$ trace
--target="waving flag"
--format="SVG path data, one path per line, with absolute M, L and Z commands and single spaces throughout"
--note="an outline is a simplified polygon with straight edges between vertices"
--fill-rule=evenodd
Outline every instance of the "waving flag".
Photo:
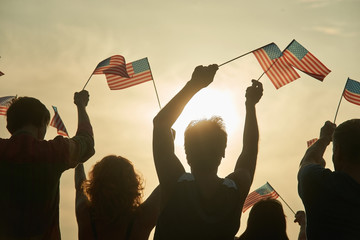
M 55 114 L 50 123 L 50 126 L 55 127 L 57 129 L 57 133 L 60 135 L 64 136 L 69 137 L 66 129 L 64 124 L 59 115 L 56 107 L 54 106 L 52 106 L 54 110 Z
M 127 88 L 144 82 L 153 80 L 152 74 L 150 68 L 149 63 L 147 58 L 145 58 L 126 64 L 126 70 L 129 77 L 126 77 L 119 75 L 111 73 L 105 73 L 109 87 L 112 90 L 117 90 Z
M 355 105 L 360 105 L 360 82 L 358 82 L 349 78 L 348 77 L 347 82 L 344 91 L 343 95 L 345 99 L 352 103 L 357 104 Z
M 15 97 L 16 96 L 7 96 L 5 97 L 0 97 L 0 115 L 2 115 L 6 116 L 6 113 L 11 102 Z
M 321 81 L 332 71 L 327 68 L 324 64 L 323 64 L 312 54 L 294 39 L 284 51 L 284 55 L 286 59 L 291 65 L 309 75 Z
M 114 55 L 100 62 L 95 69 L 93 73 L 94 74 L 110 74 L 119 75 L 125 77 L 129 77 L 126 71 L 125 59 L 123 56 L 119 55 Z
M 255 56 L 259 62 L 262 68 L 275 87 L 277 89 L 295 80 L 300 77 L 296 71 L 292 67 L 285 59 L 282 55 L 282 53 L 275 43 L 270 44 L 265 46 L 253 52 Z
M 261 200 L 270 198 L 271 199 L 275 199 L 279 197 L 278 193 L 274 190 L 268 182 L 267 181 L 264 185 L 252 192 L 248 195 L 243 206 L 242 212 L 244 212 L 256 203 Z
M 308 148 L 315 143 L 318 139 L 319 138 L 315 138 L 307 141 L 307 146 Z

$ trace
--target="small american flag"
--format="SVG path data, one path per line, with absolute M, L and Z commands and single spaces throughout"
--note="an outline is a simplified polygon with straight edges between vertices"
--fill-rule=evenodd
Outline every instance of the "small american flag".
M 242 212 L 244 212 L 251 207 L 256 203 L 261 200 L 270 198 L 271 199 L 275 199 L 279 197 L 278 193 L 274 190 L 268 182 L 265 183 L 267 184 L 265 184 L 259 188 L 249 194 L 246 199 L 243 206 Z
M 290 64 L 296 68 L 313 77 L 321 81 L 332 71 L 327 68 L 324 64 L 323 64 L 312 54 L 294 39 L 284 51 L 284 56 L 289 63 Z
M 56 107 L 54 106 L 52 106 L 54 110 L 55 114 L 50 123 L 50 126 L 55 127 L 57 129 L 57 133 L 60 135 L 67 137 L 69 137 L 67 131 L 63 122 L 59 115 Z
M 315 143 L 318 139 L 319 138 L 315 138 L 307 141 L 307 146 L 308 148 Z
M 285 59 L 282 55 L 281 51 L 275 43 L 271 43 L 253 52 L 255 56 L 259 62 L 262 68 L 275 87 L 277 89 L 295 80 L 300 77 L 296 71 L 292 67 Z
M 114 55 L 100 62 L 95 69 L 93 73 L 94 74 L 110 74 L 119 75 L 125 77 L 129 77 L 126 71 L 125 60 L 125 58 L 123 56 L 119 55 Z
M 139 60 L 126 64 L 126 70 L 129 77 L 123 77 L 123 76 L 111 73 L 105 73 L 106 75 L 108 85 L 111 90 L 117 90 L 126 88 L 142 83 L 153 80 L 152 74 L 151 72 L 149 63 L 147 58 L 144 58 Z
M 348 78 L 347 81 L 344 91 L 343 95 L 345 99 L 352 103 L 357 104 L 355 105 L 360 105 L 360 82 Z
M 6 113 L 11 102 L 15 97 L 16 96 L 8 96 L 4 97 L 0 97 L 0 115 L 6 116 Z

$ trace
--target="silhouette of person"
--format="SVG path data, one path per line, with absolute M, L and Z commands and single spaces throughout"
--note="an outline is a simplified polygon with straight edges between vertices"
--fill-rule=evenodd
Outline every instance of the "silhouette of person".
M 76 216 L 78 224 L 78 232 L 79 240 L 106 239 L 110 240 L 117 239 L 126 239 L 147 240 L 151 231 L 156 223 L 160 207 L 160 190 L 158 186 L 147 199 L 142 204 L 142 182 L 140 177 L 135 171 L 131 162 L 123 157 L 112 155 L 105 157 L 94 165 L 88 181 L 86 178 L 83 165 L 79 164 L 75 170 L 76 204 Z
M 319 138 L 306 152 L 300 164 L 300 168 L 298 174 L 298 191 L 305 207 L 307 218 L 306 234 L 308 239 L 360 239 L 360 137 L 360 119 L 353 119 L 344 122 L 337 127 L 328 120 L 321 129 Z M 323 155 L 327 147 L 333 140 L 333 152 L 332 159 L 335 171 L 325 168 L 325 162 Z
M 74 168 L 79 162 L 84 162 L 94 154 L 94 142 L 92 129 L 86 109 L 89 99 L 88 91 L 82 91 L 74 94 L 74 101 L 78 111 L 78 126 L 76 135 L 70 139 L 58 136 L 48 141 L 44 139 L 50 118 L 50 114 L 46 107 L 37 99 L 29 97 L 20 97 L 12 103 L 7 111 L 7 128 L 11 135 L 11 139 L 0 139 L 0 187 L 1 191 L 0 198 L 0 239 L 60 239 L 59 218 L 59 183 L 62 172 L 70 168 Z
M 247 227 L 243 234 L 237 239 L 242 240 L 251 240 L 266 239 L 287 240 L 289 239 L 286 232 L 286 219 L 284 213 L 283 208 L 281 204 L 278 200 L 274 199 L 266 199 L 260 201 L 253 205 L 248 218 Z
M 207 67 L 201 66 L 196 67 L 189 82 L 184 87 L 157 115 L 153 121 L 154 126 L 153 133 L 153 152 L 156 169 L 160 183 L 162 201 L 161 212 L 156 226 L 154 239 L 229 239 L 233 240 L 236 233 L 239 229 L 241 210 L 252 183 L 257 159 L 259 134 L 256 116 L 255 105 L 260 99 L 263 91 L 261 83 L 254 80 L 252 86 L 246 90 L 246 111 L 243 148 L 233 172 L 224 179 L 217 177 L 218 166 L 225 155 L 227 136 L 221 117 L 215 117 L 198 121 L 192 121 L 188 126 L 185 132 L 185 150 L 187 161 L 191 168 L 191 173 L 185 173 L 184 168 L 174 152 L 174 145 L 171 133 L 171 127 L 182 112 L 185 106 L 194 95 L 203 88 L 207 86 L 213 81 L 218 65 L 211 65 Z

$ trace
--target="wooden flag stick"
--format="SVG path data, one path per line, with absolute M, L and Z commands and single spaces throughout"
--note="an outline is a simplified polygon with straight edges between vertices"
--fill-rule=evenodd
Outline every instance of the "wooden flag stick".
M 85 84 L 82 90 L 84 90 L 91 78 L 93 74 L 94 73 L 92 73 Z
M 288 204 L 281 196 L 270 184 L 270 183 L 267 182 L 278 195 L 281 199 L 293 213 L 295 215 L 296 214 L 293 210 Z
M 335 124 L 335 123 L 338 113 L 339 108 L 343 97 L 347 82 L 346 83 L 342 92 L 338 105 L 334 119 L 333 123 Z
M 162 108 L 160 102 L 156 86 L 153 75 L 152 76 L 152 71 L 149 63 L 148 58 L 146 58 L 149 65 L 150 72 L 153 82 L 152 80 L 154 87 L 158 103 L 160 109 Z
M 217 66 L 219 67 L 231 62 L 242 57 L 251 53 L 258 50 L 271 44 L 273 44 L 271 43 L 269 44 L 268 44 L 264 46 L 248 52 L 237 57 L 223 63 Z

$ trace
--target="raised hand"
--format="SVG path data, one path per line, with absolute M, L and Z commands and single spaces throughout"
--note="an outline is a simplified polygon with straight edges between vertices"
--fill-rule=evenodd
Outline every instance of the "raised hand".
M 89 95 L 88 91 L 84 90 L 83 90 L 79 92 L 76 92 L 74 95 L 74 103 L 79 107 L 86 107 L 89 101 Z
M 246 96 L 246 103 L 247 105 L 249 104 L 254 105 L 259 101 L 263 94 L 263 88 L 262 83 L 256 80 L 252 80 L 252 86 L 248 87 L 246 91 L 245 98 Z
M 215 74 L 218 69 L 218 65 L 216 64 L 211 64 L 213 65 L 205 66 L 197 66 L 194 71 L 191 78 L 190 82 L 192 85 L 194 87 L 200 90 L 201 89 L 206 87 L 213 81 Z

